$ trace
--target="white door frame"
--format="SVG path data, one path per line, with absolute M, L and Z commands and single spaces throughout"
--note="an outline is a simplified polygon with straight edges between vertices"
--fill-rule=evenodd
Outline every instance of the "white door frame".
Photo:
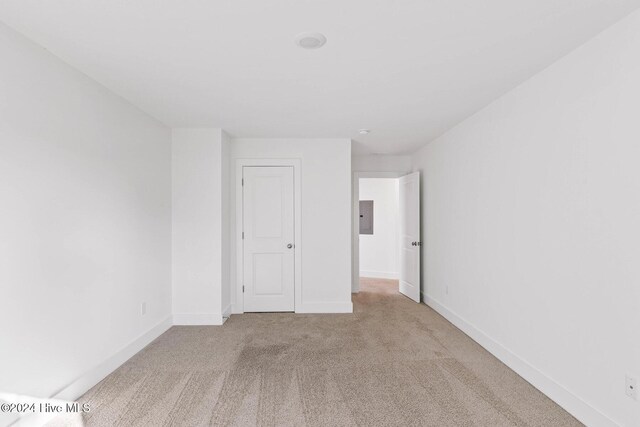
M 301 287 L 302 283 L 301 258 L 302 249 L 301 238 L 301 159 L 236 159 L 236 237 L 236 303 L 234 309 L 234 313 L 244 313 L 244 296 L 242 287 L 244 278 L 244 256 L 242 235 L 243 229 L 243 188 L 242 184 L 243 172 L 243 167 L 247 166 L 264 167 L 291 166 L 294 170 L 294 270 L 294 306 L 296 312 L 302 305 L 302 291 Z
M 359 259 L 360 255 L 359 250 L 359 182 L 361 178 L 398 178 L 407 174 L 409 172 L 404 171 L 400 172 L 354 172 L 352 182 L 352 293 L 358 293 L 360 288 L 359 283 L 360 274 Z

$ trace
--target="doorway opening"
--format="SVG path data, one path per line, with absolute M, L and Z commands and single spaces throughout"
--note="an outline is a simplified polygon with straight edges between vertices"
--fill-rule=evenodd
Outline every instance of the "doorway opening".
M 409 174 L 386 172 L 359 172 L 354 174 L 353 184 L 352 289 L 352 293 L 358 293 L 362 286 L 387 286 L 390 290 L 394 288 L 400 293 L 419 303 L 421 299 L 420 267 L 421 263 L 420 200 L 420 172 L 414 172 Z
M 400 245 L 399 203 L 398 178 L 359 178 L 359 282 L 361 291 L 372 290 L 385 293 L 398 293 Z

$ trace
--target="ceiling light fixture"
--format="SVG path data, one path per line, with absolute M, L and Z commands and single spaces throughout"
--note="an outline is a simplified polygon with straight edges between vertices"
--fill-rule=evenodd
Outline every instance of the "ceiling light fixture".
M 315 32 L 305 32 L 298 34 L 295 38 L 295 43 L 300 47 L 306 49 L 317 49 L 321 47 L 326 43 L 327 39 L 323 34 Z
M 366 135 L 370 133 L 370 130 L 368 129 L 362 129 L 358 130 L 358 133 L 362 135 Z

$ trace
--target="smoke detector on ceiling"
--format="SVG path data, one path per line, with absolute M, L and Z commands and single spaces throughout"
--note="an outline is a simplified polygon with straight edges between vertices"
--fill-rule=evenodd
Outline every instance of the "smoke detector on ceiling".
M 305 32 L 298 34 L 295 38 L 295 43 L 300 47 L 306 49 L 317 49 L 321 47 L 326 43 L 327 39 L 323 34 L 315 32 Z

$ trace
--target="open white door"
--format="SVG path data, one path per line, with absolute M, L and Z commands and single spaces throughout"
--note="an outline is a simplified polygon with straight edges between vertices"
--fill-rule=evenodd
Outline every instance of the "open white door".
M 401 242 L 400 255 L 400 272 L 399 291 L 403 294 L 417 302 L 420 302 L 420 253 L 421 249 L 420 234 L 420 175 L 418 171 L 413 173 L 399 178 L 400 238 Z

